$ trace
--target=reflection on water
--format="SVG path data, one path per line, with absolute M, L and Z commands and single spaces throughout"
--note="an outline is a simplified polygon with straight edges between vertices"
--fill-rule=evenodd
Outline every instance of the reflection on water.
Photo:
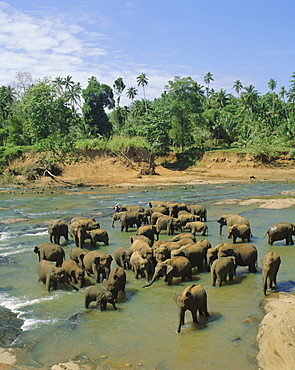
M 294 183 L 268 183 L 206 185 L 169 186 L 160 188 L 127 188 L 62 189 L 53 193 L 48 189 L 42 194 L 37 194 L 30 190 L 25 191 L 17 190 L 10 194 L 4 192 L 0 194 L 0 221 L 20 217 L 29 219 L 20 223 L 0 224 L 0 266 L 1 272 L 0 305 L 17 313 L 24 321 L 22 334 L 14 345 L 30 349 L 18 361 L 23 364 L 48 367 L 59 362 L 66 362 L 71 358 L 90 359 L 102 368 L 124 368 L 126 363 L 146 369 L 158 368 L 158 370 L 195 368 L 218 369 L 256 369 L 255 359 L 257 352 L 255 341 L 258 323 L 263 316 L 260 306 L 263 297 L 260 267 L 257 274 L 249 274 L 246 268 L 238 267 L 236 280 L 221 287 L 212 287 L 210 273 L 195 274 L 190 282 L 175 278 L 171 287 L 161 279 L 157 281 L 150 287 L 143 289 L 144 279 L 135 280 L 132 270 L 127 272 L 126 295 L 119 295 L 117 312 L 110 304 L 107 311 L 101 312 L 93 306 L 88 309 L 84 308 L 83 288 L 78 292 L 65 289 L 47 293 L 44 285 L 38 282 L 36 270 L 37 257 L 33 250 L 35 245 L 49 241 L 46 223 L 53 219 L 61 218 L 68 222 L 75 215 L 94 216 L 110 235 L 110 246 L 100 246 L 101 253 L 111 253 L 119 246 L 130 247 L 129 237 L 137 230 L 131 229 L 128 233 L 120 232 L 119 224 L 110 227 L 114 204 L 139 204 L 147 207 L 149 200 L 161 200 L 182 201 L 188 204 L 198 203 L 204 205 L 208 211 L 209 240 L 213 246 L 228 241 L 224 227 L 224 236 L 219 236 L 219 228 L 216 221 L 221 214 L 233 213 L 242 215 L 250 220 L 253 236 L 253 243 L 259 251 L 259 263 L 265 253 L 275 249 L 280 255 L 282 262 L 278 277 L 278 290 L 294 291 L 293 270 L 295 246 L 285 246 L 283 241 L 268 247 L 265 232 L 269 226 L 278 221 L 293 221 L 293 208 L 278 210 L 261 209 L 258 204 L 242 206 L 238 203 L 215 205 L 216 201 L 224 199 L 245 199 L 256 197 L 278 195 L 281 191 L 294 189 Z M 180 334 L 176 334 L 178 321 L 176 305 L 172 297 L 174 293 L 179 294 L 192 282 L 202 285 L 207 290 L 210 318 L 201 317 L 200 322 L 194 325 L 188 311 Z M 71 238 L 69 245 L 63 246 L 68 259 L 70 249 L 74 246 Z M 168 241 L 167 235 L 162 231 L 160 238 Z

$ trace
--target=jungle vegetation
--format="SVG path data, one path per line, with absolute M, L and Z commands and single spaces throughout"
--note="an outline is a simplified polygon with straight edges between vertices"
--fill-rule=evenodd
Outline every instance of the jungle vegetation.
M 126 87 L 122 77 L 117 78 L 111 87 L 99 81 L 93 76 L 89 78 L 87 86 L 84 90 L 79 82 L 74 82 L 71 76 L 50 78 L 34 81 L 29 72 L 18 72 L 12 85 L 4 85 L 0 87 L 0 168 L 3 169 L 9 159 L 27 150 L 33 150 L 43 153 L 43 164 L 64 162 L 73 160 L 78 150 L 89 149 L 107 149 L 114 151 L 131 147 L 146 147 L 154 154 L 166 154 L 172 151 L 180 153 L 193 153 L 221 148 L 250 152 L 254 154 L 276 155 L 282 152 L 295 153 L 295 72 L 290 76 L 290 86 L 278 89 L 276 80 L 272 78 L 268 83 L 268 91 L 262 96 L 253 85 L 244 86 L 240 80 L 233 81 L 234 95 L 223 89 L 216 91 L 209 85 L 214 80 L 212 72 L 208 72 L 200 83 L 189 77 L 176 77 L 167 83 L 161 95 L 152 101 L 145 98 L 149 83 L 149 79 L 144 72 L 135 78 L 135 86 Z M 121 105 L 121 98 L 123 94 L 131 100 L 129 105 Z

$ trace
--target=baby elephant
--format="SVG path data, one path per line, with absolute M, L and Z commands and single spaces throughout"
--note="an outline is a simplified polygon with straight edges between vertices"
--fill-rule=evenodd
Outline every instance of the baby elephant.
M 276 278 L 281 262 L 280 256 L 279 256 L 277 252 L 271 251 L 265 255 L 262 261 L 262 273 L 263 287 L 264 295 L 266 295 L 267 287 L 267 283 L 269 280 L 269 289 L 271 289 L 276 286 Z
M 181 326 L 184 325 L 185 314 L 186 310 L 191 311 L 193 322 L 196 323 L 198 322 L 197 317 L 197 311 L 199 311 L 199 314 L 209 316 L 207 308 L 207 296 L 206 292 L 201 285 L 193 284 L 184 289 L 181 295 L 174 294 L 173 297 L 178 307 L 179 317 L 179 322 L 177 332 L 179 333 L 181 330 Z
M 241 238 L 243 242 L 250 242 L 251 234 L 251 230 L 249 225 L 239 224 L 235 224 L 233 225 L 228 227 L 228 239 L 232 238 L 235 245 L 237 238 Z
M 99 228 L 97 229 L 87 231 L 87 235 L 88 234 L 91 241 L 91 245 L 94 249 L 95 248 L 97 243 L 100 242 L 104 243 L 104 245 L 108 245 L 109 243 L 109 237 L 107 231 L 103 229 Z
M 195 235 L 198 231 L 202 236 L 206 236 L 204 235 L 208 234 L 208 228 L 206 224 L 206 223 L 199 221 L 195 221 L 193 222 L 188 222 L 185 226 L 184 228 L 187 229 L 189 229 L 192 234 Z
M 220 287 L 225 280 L 226 282 L 227 275 L 229 275 L 229 280 L 232 280 L 234 275 L 235 275 L 236 269 L 236 261 L 235 257 L 221 257 L 215 260 L 212 265 L 211 270 L 212 284 L 214 287 L 217 279 L 218 286 Z
M 90 286 L 85 289 L 84 294 L 84 303 L 86 309 L 89 305 L 92 301 L 96 301 L 96 306 L 102 311 L 107 309 L 107 303 L 111 303 L 116 310 L 118 309 L 117 308 L 115 304 L 114 298 L 112 293 L 99 286 L 95 285 L 96 286 Z

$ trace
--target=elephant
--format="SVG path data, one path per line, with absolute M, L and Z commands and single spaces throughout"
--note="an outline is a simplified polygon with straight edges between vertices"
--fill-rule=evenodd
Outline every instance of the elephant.
M 46 286 L 46 290 L 49 292 L 52 286 L 53 289 L 57 289 L 58 282 L 59 283 L 61 283 L 65 285 L 68 285 L 75 290 L 78 291 L 79 289 L 69 282 L 68 277 L 65 271 L 62 267 L 57 267 L 54 265 L 49 261 L 45 260 L 41 260 L 38 264 L 37 267 L 37 271 L 39 279 L 39 281 L 43 282 Z
M 131 237 L 130 235 L 130 239 L 131 245 L 134 241 L 138 240 L 142 240 L 149 244 L 149 246 L 151 246 L 152 248 L 153 242 L 151 239 L 144 235 L 132 235 Z M 144 226 L 142 226 L 138 229 L 143 228 L 144 228 Z
M 167 206 L 163 205 L 164 206 L 158 206 L 151 208 L 151 216 L 153 212 L 154 213 L 161 213 L 163 216 L 163 214 L 165 215 L 169 215 L 169 208 L 168 210 Z
M 237 237 L 242 239 L 242 242 L 250 242 L 251 236 L 251 230 L 249 225 L 239 224 L 235 224 L 233 225 L 228 227 L 228 239 L 232 238 L 233 240 L 233 242 L 235 245 Z
M 208 227 L 204 222 L 200 221 L 196 221 L 194 222 L 190 222 L 186 223 L 185 228 L 186 229 L 190 230 L 191 233 L 195 235 L 198 231 L 202 236 L 208 235 Z
M 143 287 L 150 287 L 159 277 L 164 277 L 164 281 L 167 281 L 168 285 L 172 285 L 173 277 L 182 277 L 182 281 L 184 281 L 186 277 L 191 280 L 192 276 L 192 267 L 190 261 L 186 257 L 181 256 L 177 257 L 172 257 L 162 262 L 158 262 L 155 268 L 154 274 L 150 282 Z
M 148 259 L 151 263 L 152 266 L 154 266 L 154 255 L 152 247 L 148 246 L 150 245 L 144 241 L 140 240 L 135 240 L 130 247 L 131 252 L 134 253 L 135 251 L 139 251 L 143 257 L 143 258 Z
M 190 238 L 191 240 L 195 242 L 196 240 L 195 235 L 191 233 L 185 232 L 183 233 L 181 233 L 169 239 L 169 241 L 174 242 L 180 241 L 181 240 L 185 238 Z
M 219 257 L 217 257 L 218 251 L 221 246 L 225 246 L 230 247 L 228 243 L 221 243 L 219 244 L 213 248 L 209 248 L 207 251 L 206 257 L 207 263 L 208 271 L 210 271 L 210 268 L 214 260 L 215 260 Z
M 239 224 L 250 225 L 249 221 L 245 218 L 239 215 L 233 214 L 229 214 L 231 215 L 222 215 L 217 221 L 220 225 L 220 235 L 222 235 L 222 228 L 224 225 L 231 226 L 235 224 Z
M 68 234 L 69 234 L 68 225 L 63 220 L 59 220 L 48 226 L 48 232 L 50 240 L 50 242 L 56 244 L 60 245 L 60 238 L 63 236 L 67 243 L 69 241 Z
M 141 213 L 145 212 L 145 210 L 143 206 L 137 205 L 128 205 L 126 206 L 122 206 L 120 207 L 121 211 L 135 212 L 139 212 Z
M 196 205 L 188 205 L 188 207 L 187 207 L 189 212 L 200 217 L 200 220 L 206 222 L 207 220 L 207 211 L 205 207 L 200 205 L 194 204 Z
M 124 269 L 131 269 L 130 260 L 132 253 L 132 252 L 124 247 L 119 247 L 114 250 L 113 255 L 114 259 L 119 267 L 121 267 Z
M 180 230 L 178 231 L 182 232 L 182 229 L 180 220 L 171 216 L 168 216 L 164 215 L 158 219 L 156 223 L 157 234 L 158 234 L 162 231 L 160 230 L 165 230 L 167 231 L 167 235 L 173 235 L 175 230 Z
M 85 217 L 76 217 L 71 220 L 70 225 L 69 231 L 71 235 L 74 239 L 77 247 L 83 248 L 83 244 L 85 240 L 90 238 L 88 231 L 98 229 L 100 228 L 100 224 L 93 219 Z
M 110 273 L 108 279 L 104 279 L 103 282 L 107 290 L 107 291 L 111 292 L 114 298 L 115 302 L 117 301 L 118 293 L 120 291 L 124 292 L 125 291 L 126 279 L 126 274 L 124 269 L 120 267 L 115 267 Z
M 186 204 L 182 202 L 178 202 L 180 203 L 171 203 L 167 204 L 167 206 L 169 210 L 169 215 L 172 217 L 177 218 L 180 211 L 184 210 L 188 212 L 188 208 Z
M 178 306 L 179 322 L 177 330 L 177 333 L 180 333 L 181 327 L 185 322 L 185 314 L 186 310 L 190 311 L 192 316 L 193 322 L 196 323 L 198 322 L 197 317 L 197 311 L 199 311 L 199 315 L 205 314 L 207 317 L 210 316 L 208 311 L 207 304 L 207 294 L 204 288 L 200 285 L 192 284 L 184 289 L 181 295 L 173 294 L 173 298 Z
M 109 245 L 109 237 L 107 231 L 103 229 L 99 228 L 98 229 L 92 230 L 87 231 L 86 233 L 89 237 L 91 241 L 91 245 L 95 248 L 97 243 L 100 242 L 104 243 L 104 245 Z
M 188 223 L 199 221 L 201 221 L 200 220 L 199 216 L 194 215 L 190 213 L 186 212 L 187 213 L 183 213 L 177 216 L 178 220 L 180 220 L 180 223 L 182 227 L 185 227 L 187 224 Z
M 40 244 L 35 246 L 34 248 L 34 252 L 39 255 L 39 262 L 43 260 L 51 261 L 56 262 L 56 267 L 61 267 L 65 257 L 65 253 L 63 248 L 60 246 L 56 244 L 52 243 L 43 243 L 45 244 Z
M 100 275 L 101 273 L 103 279 L 107 279 L 109 275 L 111 263 L 113 259 L 112 256 L 107 254 L 105 255 L 97 251 L 89 251 L 84 257 L 84 261 L 83 259 L 85 270 L 88 276 L 94 275 L 95 279 L 95 280 L 98 284 L 100 281 Z
M 75 284 L 79 284 L 79 287 L 82 288 L 85 284 L 85 271 L 79 267 L 77 263 L 71 259 L 67 259 L 69 260 L 65 260 L 62 264 L 62 267 L 65 271 L 68 276 L 69 279 Z
M 256 266 L 257 262 L 257 250 L 255 246 L 251 244 L 235 244 L 237 245 L 230 246 L 222 245 L 218 250 L 217 256 L 218 258 L 222 257 L 233 256 L 236 258 L 236 264 L 239 266 L 248 266 L 249 272 L 253 273 L 257 272 Z
M 151 261 L 150 261 L 142 256 L 142 254 L 138 251 L 136 251 L 132 253 L 130 260 L 131 268 L 135 275 L 135 278 L 138 279 L 139 277 L 144 278 L 145 278 L 147 282 L 151 279 L 153 272 L 153 267 Z
M 160 262 L 170 258 L 171 256 L 171 252 L 169 248 L 165 245 L 160 245 L 157 247 L 153 248 L 153 254 L 156 262 Z
M 116 311 L 118 309 L 117 308 L 115 304 L 114 298 L 112 293 L 99 286 L 89 286 L 85 289 L 84 294 L 84 304 L 85 308 L 88 308 L 90 303 L 94 301 L 96 302 L 96 306 L 102 311 L 106 310 L 107 306 L 107 303 L 111 303 Z
M 192 267 L 197 267 L 199 271 L 202 271 L 206 263 L 206 255 L 207 251 L 210 247 L 210 242 L 205 239 L 201 241 L 196 243 L 192 243 L 187 245 L 182 246 L 178 249 L 174 250 L 171 251 L 171 257 L 182 256 L 184 256 L 188 258 L 190 262 Z
M 156 237 L 157 241 L 159 237 L 157 229 L 158 228 L 154 225 L 145 225 L 140 227 L 139 227 L 137 231 L 136 230 L 136 235 L 141 235 L 145 236 L 149 238 L 151 242 L 151 245 L 153 245 L 155 240 L 155 235 Z
M 113 214 L 112 221 L 112 227 L 114 227 L 114 222 L 119 219 L 121 226 L 121 231 L 123 231 L 128 232 L 128 228 L 133 226 L 136 225 L 138 229 L 141 225 L 143 221 L 144 216 L 143 213 L 139 212 L 129 211 L 125 211 L 121 212 L 117 212 Z
M 81 248 L 77 247 L 75 247 L 71 249 L 69 254 L 70 258 L 71 259 L 77 263 L 80 267 L 84 269 L 84 264 L 83 259 L 84 261 L 84 256 L 85 256 L 87 252 Z
M 294 243 L 292 236 L 293 235 L 295 235 L 295 224 L 287 222 L 278 222 L 269 227 L 264 237 L 268 234 L 268 244 L 273 245 L 273 242 L 276 241 L 286 239 L 286 245 L 293 245 Z
M 165 214 L 158 212 L 153 212 L 151 215 L 150 220 L 150 224 L 152 225 L 156 225 L 156 223 L 158 219 L 159 218 L 163 216 Z
M 269 289 L 271 289 L 276 286 L 276 279 L 279 268 L 281 263 L 281 259 L 277 252 L 273 251 L 272 251 L 268 253 L 267 253 L 262 260 L 262 273 L 263 289 L 264 295 L 266 295 L 267 287 L 267 283 L 269 283 Z
M 227 257 L 221 257 L 216 259 L 213 263 L 211 269 L 212 285 L 215 286 L 216 282 L 216 280 L 219 287 L 220 287 L 224 281 L 226 281 L 227 276 L 229 276 L 229 280 L 233 280 L 234 275 L 235 277 L 236 265 L 236 261 L 235 257 L 231 256 Z

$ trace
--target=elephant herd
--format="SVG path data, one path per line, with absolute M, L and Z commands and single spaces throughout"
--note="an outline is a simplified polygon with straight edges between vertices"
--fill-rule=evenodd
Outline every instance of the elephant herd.
M 252 235 L 249 221 L 240 215 L 222 215 L 218 220 L 221 236 L 223 225 L 228 227 L 228 239 L 232 239 L 233 245 L 224 242 L 212 248 L 208 239 L 196 240 L 197 232 L 202 236 L 208 235 L 207 218 L 207 211 L 204 206 L 179 203 L 151 201 L 147 209 L 137 205 L 120 207 L 116 205 L 111 226 L 115 228 L 115 222 L 119 220 L 122 232 L 135 227 L 136 233 L 130 236 L 130 246 L 127 248 L 120 246 L 115 249 L 112 254 L 103 254 L 97 250 L 97 243 L 109 244 L 109 236 L 106 230 L 100 228 L 100 224 L 93 218 L 80 216 L 72 218 L 69 227 L 64 220 L 58 220 L 48 227 L 50 243 L 46 243 L 35 246 L 34 251 L 39 257 L 37 269 L 39 280 L 45 284 L 48 292 L 57 288 L 59 282 L 76 290 L 87 286 L 84 291 L 84 305 L 86 309 L 93 300 L 100 310 L 105 310 L 109 302 L 115 310 L 119 291 L 125 292 L 126 274 L 125 270 L 129 269 L 133 271 L 135 279 L 143 278 L 147 281 L 143 288 L 149 287 L 157 280 L 162 277 L 168 285 L 172 285 L 173 278 L 190 279 L 195 272 L 211 272 L 212 285 L 222 286 L 228 278 L 232 280 L 236 273 L 237 266 L 247 266 L 250 273 L 256 273 L 258 255 L 256 247 L 250 243 Z M 174 294 L 173 298 L 177 304 L 179 321 L 177 332 L 180 332 L 186 310 L 191 311 L 193 322 L 197 322 L 197 314 L 209 316 L 207 305 L 207 293 L 201 285 L 191 284 L 179 295 Z M 262 267 L 263 293 L 276 286 L 276 276 L 281 263 L 280 256 L 275 252 L 268 252 L 261 261 Z M 295 235 L 295 225 L 285 222 L 280 222 L 267 229 L 268 242 L 271 246 L 274 241 L 285 239 L 287 244 L 293 244 L 292 235 Z M 69 251 L 69 259 L 65 259 L 64 249 L 60 246 L 61 236 L 69 243 L 69 233 L 74 240 L 76 246 Z M 164 230 L 171 236 L 168 241 L 160 240 L 159 235 Z M 86 239 L 90 239 L 92 251 L 83 250 Z M 93 284 L 86 283 L 85 275 L 94 279 Z M 112 260 L 118 266 L 111 270 Z M 104 287 L 98 285 L 101 281 Z M 242 242 L 237 243 L 238 237 Z

